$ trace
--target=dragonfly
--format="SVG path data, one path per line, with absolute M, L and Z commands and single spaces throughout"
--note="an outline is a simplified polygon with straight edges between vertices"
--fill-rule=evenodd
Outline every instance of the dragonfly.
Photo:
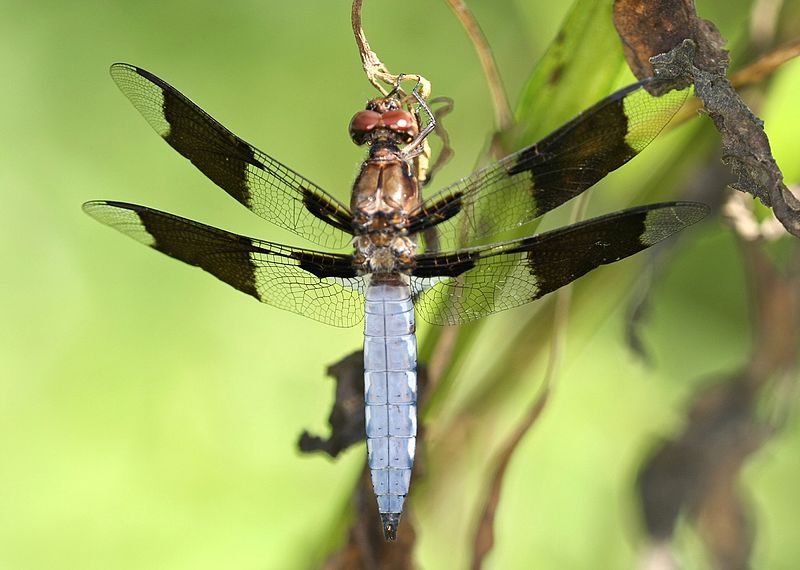
M 577 196 L 644 149 L 683 104 L 685 93 L 673 92 L 660 98 L 647 93 L 648 80 L 617 90 L 537 142 L 471 174 L 424 199 L 419 190 L 425 181 L 417 160 L 436 119 L 415 88 L 409 97 L 398 90 L 370 101 L 352 117 L 348 130 L 354 143 L 369 147 L 347 206 L 307 178 L 238 137 L 171 85 L 145 69 L 119 62 L 109 69 L 114 81 L 153 129 L 173 148 L 222 189 L 256 215 L 322 248 L 318 250 L 283 245 L 248 237 L 145 206 L 110 200 L 86 202 L 82 209 L 93 218 L 166 255 L 202 269 L 256 300 L 339 328 L 364 324 L 364 386 L 367 458 L 385 540 L 394 540 L 410 485 L 417 435 L 417 317 L 435 325 L 457 325 L 539 299 L 602 265 L 613 263 L 650 247 L 702 219 L 708 212 L 706 205 L 689 202 L 665 202 L 626 209 L 542 233 L 496 242 L 491 237 L 522 229 L 547 212 Z

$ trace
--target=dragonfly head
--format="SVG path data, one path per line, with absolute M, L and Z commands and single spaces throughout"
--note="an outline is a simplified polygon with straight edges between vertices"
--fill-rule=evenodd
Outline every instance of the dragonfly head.
M 411 142 L 418 133 L 418 127 L 416 119 L 413 114 L 403 109 L 399 100 L 392 97 L 373 99 L 367 103 L 366 109 L 355 114 L 350 123 L 349 130 L 351 138 L 356 144 L 361 145 L 380 140 L 386 140 L 401 144 Z

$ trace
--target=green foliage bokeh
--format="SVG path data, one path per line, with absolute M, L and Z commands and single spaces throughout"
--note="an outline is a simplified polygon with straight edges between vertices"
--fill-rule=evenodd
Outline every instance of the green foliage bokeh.
M 323 433 L 334 390 L 324 368 L 361 345 L 360 329 L 338 330 L 264 306 L 196 270 L 148 250 L 95 223 L 79 210 L 83 200 L 108 198 L 144 204 L 263 239 L 309 246 L 247 213 L 158 139 L 114 86 L 106 71 L 115 60 L 147 68 L 176 86 L 233 131 L 345 200 L 363 152 L 347 140 L 347 121 L 372 93 L 362 74 L 350 27 L 349 2 L 200 2 L 13 3 L 4 7 L 0 30 L 2 132 L 0 139 L 0 189 L 4 215 L 0 230 L 3 293 L 0 307 L 0 567 L 18 569 L 61 568 L 316 568 L 345 533 L 348 501 L 365 452 L 359 445 L 335 461 L 296 452 L 296 437 L 306 428 Z M 645 332 L 657 366 L 648 370 L 622 345 L 624 302 L 642 260 L 629 260 L 576 287 L 580 302 L 553 401 L 512 462 L 497 522 L 498 541 L 488 566 L 499 568 L 630 568 L 637 556 L 638 517 L 631 487 L 642 454 L 654 440 L 680 427 L 684 401 L 694 388 L 743 363 L 750 343 L 744 284 L 734 241 L 713 222 L 692 230 L 659 282 Z M 411 0 L 403 3 L 365 2 L 364 22 L 373 48 L 394 72 L 422 73 L 432 81 L 435 95 L 449 95 L 457 104 L 446 122 L 457 156 L 439 176 L 435 188 L 471 171 L 493 128 L 490 102 L 472 46 L 444 4 Z M 431 470 L 453 466 L 453 491 L 421 484 L 414 503 L 418 518 L 420 564 L 427 568 L 461 567 L 468 561 L 476 495 L 490 453 L 535 395 L 542 367 L 534 366 L 527 385 L 518 385 L 467 427 L 459 460 L 430 458 Z M 757 568 L 789 568 L 799 558 L 796 478 L 800 470 L 800 433 L 795 421 L 746 468 L 743 484 L 758 528 Z M 569 9 L 560 3 L 505 1 L 472 5 L 491 43 L 513 104 Z M 714 141 L 709 125 L 691 125 L 667 135 L 596 191 L 591 212 L 611 211 L 634 203 L 666 162 L 692 158 L 669 149 L 684 149 L 687 137 Z M 793 62 L 775 77 L 763 111 L 773 147 L 790 183 L 799 176 L 793 141 L 800 115 L 792 99 L 800 82 L 800 66 Z M 489 318 L 453 380 L 442 419 L 474 404 L 499 343 L 514 326 L 514 314 Z M 726 11 L 699 1 L 699 10 L 733 40 L 744 33 L 748 5 L 735 1 Z

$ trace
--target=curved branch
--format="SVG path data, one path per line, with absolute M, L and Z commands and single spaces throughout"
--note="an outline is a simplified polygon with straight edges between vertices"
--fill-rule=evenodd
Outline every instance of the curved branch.
M 486 38 L 470 10 L 462 0 L 445 0 L 464 28 L 476 51 L 489 88 L 495 112 L 495 121 L 497 130 L 502 132 L 508 130 L 513 124 L 512 115 L 506 94 L 501 81 L 493 55 Z

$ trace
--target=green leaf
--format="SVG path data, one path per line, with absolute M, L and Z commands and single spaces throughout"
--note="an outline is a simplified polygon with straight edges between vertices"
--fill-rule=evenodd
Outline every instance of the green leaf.
M 514 150 L 534 143 L 572 117 L 612 91 L 624 66 L 622 46 L 613 24 L 612 13 L 612 0 L 578 0 L 573 6 L 555 39 L 531 74 L 522 92 L 515 113 L 516 125 L 515 132 L 509 137 L 507 149 Z

